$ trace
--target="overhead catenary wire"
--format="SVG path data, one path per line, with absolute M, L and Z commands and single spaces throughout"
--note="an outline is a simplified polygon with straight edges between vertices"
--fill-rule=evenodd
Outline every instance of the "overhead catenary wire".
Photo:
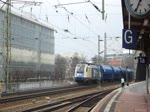
M 73 50 L 75 51 L 73 52 L 79 52 L 79 51 L 83 53 L 87 52 L 85 53 L 87 54 L 88 53 L 90 56 L 92 52 L 93 55 L 97 53 L 93 51 L 93 49 L 88 46 L 88 49 L 88 50 L 83 49 L 83 48 L 87 48 L 83 43 L 80 42 L 80 44 L 82 44 L 82 47 L 79 48 L 81 49 L 77 48 L 76 44 L 77 45 L 74 41 L 74 45 L 73 43 L 72 46 L 75 46 L 71 48 L 71 46 L 66 48 L 65 49 L 65 50 L 64 49 L 64 45 L 63 43 L 59 44 L 57 43 L 56 45 L 61 47 L 56 47 L 56 51 L 57 50 L 63 51 L 63 49 L 65 52 L 70 52 Z M 62 42 L 62 41 L 61 40 L 61 42 Z M 79 43 L 79 42 L 78 41 L 78 43 Z
M 75 17 L 73 13 L 69 11 L 64 7 L 63 7 L 65 11 L 72 15 L 76 20 L 88 29 L 89 29 L 90 32 L 92 30 L 89 28 L 82 22 L 77 18 Z M 96 34 L 97 35 L 93 30 L 92 33 Z M 59 3 L 60 5 L 60 2 Z
M 66 11 L 66 8 L 65 9 Z M 69 10 L 69 12 L 70 12 L 70 11 Z M 111 45 L 112 45 L 112 44 L 111 43 Z
M 60 30 L 64 31 L 64 28 L 60 28 Z M 75 37 L 80 38 L 80 36 L 75 36 Z M 60 34 L 60 31 L 58 31 L 58 34 Z M 73 38 L 74 38 L 74 37 L 70 37 Z M 80 21 L 81 21 L 81 20 L 80 19 Z M 57 25 L 56 24 L 56 26 L 57 26 Z M 69 30 L 68 29 L 68 31 L 69 31 Z M 65 34 L 64 33 L 64 35 L 65 35 Z M 73 36 L 73 35 L 72 34 L 72 36 Z
M 55 7 L 63 6 L 68 5 L 70 5 L 81 4 L 90 2 L 90 0 L 88 0 L 84 2 L 76 2 L 72 3 L 60 4 L 59 0 L 56 1 L 58 1 L 58 5 L 55 5 Z
M 102 13 L 102 12 L 97 5 L 96 5 L 92 2 L 90 0 L 90 2 L 98 12 Z
M 48 23 L 54 27 L 67 33 L 69 33 L 74 36 L 77 36 L 71 32 L 67 29 L 64 29 L 57 26 L 51 23 Z M 48 0 L 46 0 L 48 4 L 49 6 L 50 4 Z M 57 33 L 59 32 L 57 31 L 56 31 Z M 41 20 L 40 17 L 39 19 Z M 61 14 L 60 13 L 60 15 L 61 15 Z M 48 19 L 48 18 L 47 17 L 47 19 Z
M 92 30 L 86 25 L 82 22 L 76 17 L 75 17 L 73 12 L 70 12 L 67 8 L 62 5 L 64 4 L 61 4 L 59 0 L 57 0 L 59 5 L 63 7 L 60 8 L 63 8 L 66 12 L 72 16 L 81 24 L 94 34 L 97 36 L 99 35 L 94 31 Z M 90 2 L 89 0 L 87 1 Z
M 106 2 L 105 6 L 111 6 L 116 7 L 120 7 L 121 5 L 108 4 Z M 97 4 L 101 4 L 103 3 L 97 2 L 93 2 Z
M 86 25 L 82 22 L 76 17 L 72 14 L 65 8 L 65 10 L 69 13 L 80 23 L 85 27 L 88 29 L 90 30 L 88 31 L 90 31 L 97 36 L 99 35 L 94 31 L 92 30 Z
M 65 9 L 66 11 L 68 10 L 66 9 Z M 93 51 L 92 49 L 91 51 Z M 71 14 L 72 14 L 72 13 L 71 12 Z M 78 37 L 78 39 L 79 39 L 79 38 Z
M 11 4 L 5 1 L 1 0 L 0 1 L 1 2 L 5 4 L 11 5 Z
M 76 47 L 80 46 L 81 49 L 82 49 L 84 50 L 77 49 L 75 50 L 77 51 L 88 52 L 94 54 L 92 55 L 97 54 L 92 50 L 96 48 L 94 47 L 98 45 L 95 45 L 95 43 L 93 43 L 92 42 L 87 40 L 88 39 L 82 38 L 66 38 L 68 37 L 64 38 L 64 42 L 65 41 L 70 40 L 68 39 L 72 39 L 75 40 L 71 42 L 73 43 L 75 47 L 73 47 L 74 51 Z M 63 51 L 64 49 L 64 45 L 66 46 L 66 45 L 62 40 L 63 38 L 56 38 L 59 39 L 60 42 L 59 41 L 59 45 L 58 43 L 57 41 L 56 45 L 60 46 L 60 45 L 63 46 L 63 47 L 61 47 Z M 84 48 L 87 48 L 90 49 L 85 51 Z M 84 44 L 87 42 L 90 43 L 90 44 L 86 45 L 88 44 Z M 92 46 L 91 43 L 94 44 Z M 71 43 L 71 46 L 69 48 L 73 45 Z M 66 49 L 68 49 L 67 47 Z M 60 40 L 61 39 L 61 42 Z M 78 41 L 79 40 L 81 41 Z

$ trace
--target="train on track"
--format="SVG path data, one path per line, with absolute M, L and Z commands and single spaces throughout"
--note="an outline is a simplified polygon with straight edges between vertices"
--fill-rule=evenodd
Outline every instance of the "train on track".
M 128 68 L 125 69 L 125 68 L 118 67 L 105 65 L 100 65 L 84 64 L 77 64 L 75 70 L 74 78 L 75 82 L 77 82 L 79 84 L 97 83 L 108 82 L 117 81 L 121 81 L 119 80 L 123 77 L 125 80 L 126 81 L 132 81 L 133 79 L 133 70 Z

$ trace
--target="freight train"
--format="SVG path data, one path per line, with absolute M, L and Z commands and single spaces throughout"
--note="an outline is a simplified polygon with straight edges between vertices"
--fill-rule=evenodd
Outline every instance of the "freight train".
M 133 78 L 133 72 L 130 68 L 126 69 L 119 67 L 104 65 L 99 65 L 83 64 L 77 64 L 75 69 L 75 73 L 74 76 L 75 82 L 77 82 L 79 84 L 96 83 L 104 82 L 121 81 L 119 80 L 123 77 L 125 80 L 126 81 L 131 81 Z

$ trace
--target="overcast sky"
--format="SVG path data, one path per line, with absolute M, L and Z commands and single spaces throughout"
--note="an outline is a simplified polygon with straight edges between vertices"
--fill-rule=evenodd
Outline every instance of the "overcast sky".
M 113 54 L 113 53 L 117 54 L 122 52 L 123 51 L 121 42 L 122 38 L 115 39 L 117 38 L 114 37 L 122 37 L 123 22 L 122 15 L 121 0 L 105 0 L 105 20 L 102 20 L 102 15 L 91 3 L 95 4 L 101 11 L 102 7 L 101 0 L 91 0 L 92 3 L 88 2 L 86 2 L 88 0 L 38 0 L 36 1 L 43 2 L 40 6 L 32 6 L 32 14 L 33 14 L 38 18 L 46 21 L 53 26 L 53 28 L 58 32 L 56 33 L 55 31 L 55 54 L 69 54 L 67 55 L 77 52 L 88 58 L 92 57 L 98 53 L 98 35 L 100 35 L 101 39 L 104 40 L 104 34 L 106 31 L 107 35 L 107 53 L 109 54 Z M 104 41 L 100 41 L 100 51 L 104 51 Z M 31 13 L 31 6 L 22 9 L 25 11 Z M 69 6 L 69 3 L 78 3 L 80 4 L 70 4 Z M 64 30 L 68 30 L 70 32 L 65 32 Z M 85 2 L 87 3 L 79 3 L 80 2 Z M 101 54 L 102 57 L 105 54 Z M 68 5 L 63 5 L 63 4 L 67 4 Z M 57 8 L 55 6 L 56 4 Z

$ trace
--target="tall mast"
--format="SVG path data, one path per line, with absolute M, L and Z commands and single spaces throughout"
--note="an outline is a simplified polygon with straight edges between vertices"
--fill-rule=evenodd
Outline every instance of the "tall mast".
M 10 20 L 11 8 L 11 0 L 7 0 L 6 3 L 6 16 L 5 14 L 6 21 L 6 25 L 5 23 L 6 27 L 6 34 L 4 38 L 5 38 L 5 57 L 4 55 L 5 59 L 4 66 L 5 72 L 4 70 L 5 79 L 5 83 L 6 85 L 5 86 L 6 92 L 9 92 L 10 88 L 10 69 L 11 55 L 11 26 L 10 22 L 11 18 Z

